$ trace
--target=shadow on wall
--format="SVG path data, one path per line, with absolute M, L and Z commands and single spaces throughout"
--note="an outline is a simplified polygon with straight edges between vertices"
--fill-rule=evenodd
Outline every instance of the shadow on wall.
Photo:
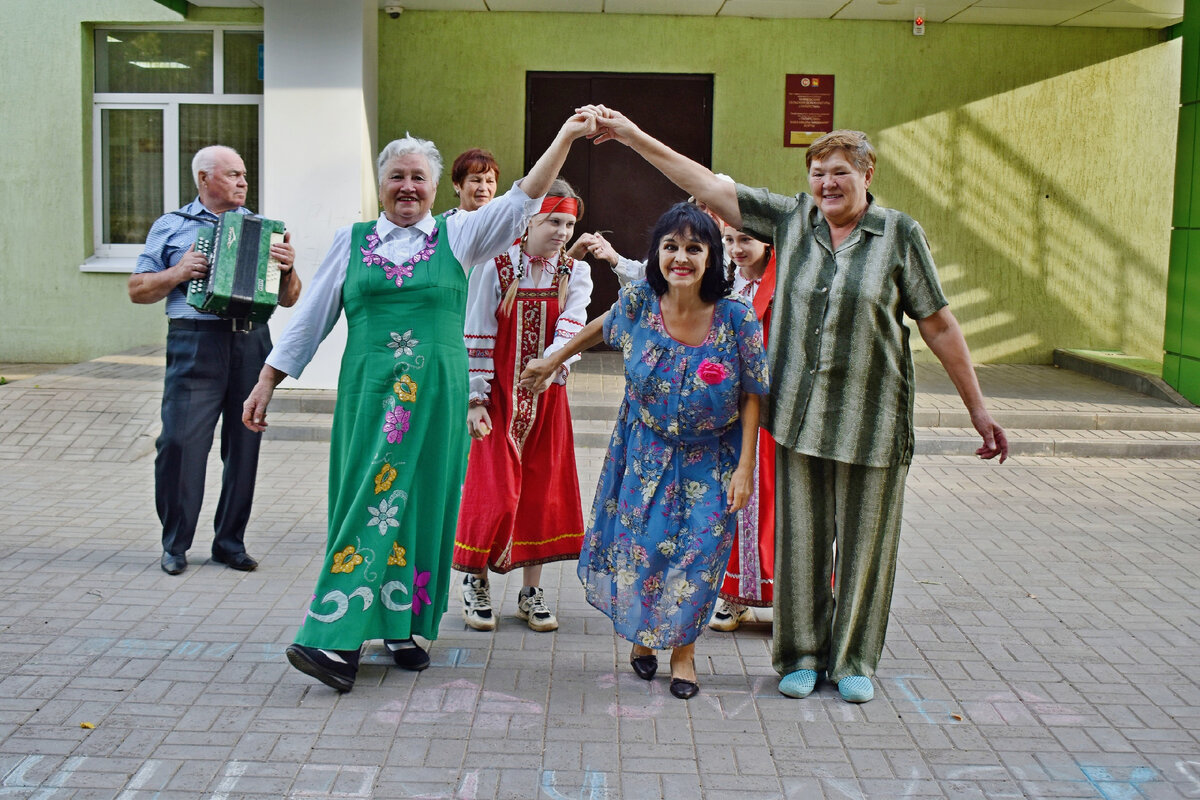
M 911 214 L 926 230 L 952 309 L 961 321 L 976 362 L 1051 363 L 1054 347 L 1113 349 L 1156 360 L 1161 360 L 1174 167 L 1179 53 L 1173 42 L 887 130 L 877 135 L 879 156 L 876 186 L 881 202 Z M 925 348 L 914 336 L 914 350 Z

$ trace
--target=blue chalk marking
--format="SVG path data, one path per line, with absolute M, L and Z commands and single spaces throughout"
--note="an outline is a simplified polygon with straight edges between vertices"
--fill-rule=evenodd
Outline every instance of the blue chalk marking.
M 0 782 L 0 795 L 15 794 L 30 788 L 36 788 L 37 784 L 29 783 L 26 777 L 26 772 L 42 760 L 43 756 L 39 755 L 30 755 L 25 757 L 8 771 Z
M 240 649 L 252 653 L 256 647 L 263 657 L 258 660 L 275 661 L 284 659 L 284 646 L 274 643 L 260 643 L 256 645 L 245 645 L 235 642 L 170 641 L 138 639 L 118 639 L 110 637 L 94 637 L 83 640 L 77 652 L 98 656 L 106 654 L 121 655 L 132 658 L 183 658 L 192 659 L 205 658 L 227 660 Z
M 607 783 L 607 773 L 588 769 L 585 771 L 583 784 L 575 794 L 564 794 L 557 786 L 557 779 L 556 772 L 552 770 L 543 771 L 541 778 L 541 791 L 552 800 L 613 800 L 617 795 L 610 795 Z M 565 792 L 571 790 L 564 787 Z
M 474 668 L 481 668 L 486 666 L 486 662 L 473 658 L 473 650 L 469 648 L 447 648 L 443 650 L 433 651 L 437 658 L 432 658 L 431 662 L 434 666 Z
M 200 642 L 183 641 L 172 651 L 172 655 L 183 657 L 197 657 L 203 654 L 207 644 Z
M 1123 779 L 1114 776 L 1111 768 L 1107 767 L 1079 765 L 1086 782 L 1092 786 L 1104 800 L 1138 800 L 1145 797 L 1138 787 L 1143 784 L 1158 781 L 1158 772 L 1147 767 L 1135 767 L 1130 770 L 1127 778 Z
M 48 800 L 58 793 L 59 789 L 67 785 L 69 779 L 80 766 L 86 761 L 86 757 L 72 757 L 67 759 L 57 774 L 50 779 L 42 790 L 29 796 L 29 800 Z
M 958 724 L 960 720 L 953 719 L 955 705 L 949 701 L 925 699 L 918 697 L 914 690 L 907 684 L 908 679 L 924 679 L 930 676 L 918 675 L 903 675 L 892 678 L 893 682 L 900 691 L 913 705 L 915 709 L 928 724 Z M 938 718 L 931 716 L 930 711 L 938 713 Z

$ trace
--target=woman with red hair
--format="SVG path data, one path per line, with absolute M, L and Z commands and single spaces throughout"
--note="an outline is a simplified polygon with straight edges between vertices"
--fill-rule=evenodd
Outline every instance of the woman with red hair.
M 495 197 L 500 171 L 498 163 L 489 151 L 478 148 L 471 148 L 460 154 L 452 164 L 451 176 L 454 192 L 459 201 L 458 211 L 474 211 L 491 201 Z

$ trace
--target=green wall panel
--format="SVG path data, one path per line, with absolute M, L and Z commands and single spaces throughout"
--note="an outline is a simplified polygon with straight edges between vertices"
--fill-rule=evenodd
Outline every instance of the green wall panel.
M 1180 106 L 1179 115 L 1172 223 L 1173 228 L 1196 227 L 1192 222 L 1192 195 L 1196 177 L 1195 173 L 1196 163 L 1195 156 L 1196 126 L 1198 107 L 1196 103 Z
M 1187 264 L 1182 292 L 1180 338 L 1180 346 L 1177 352 L 1182 356 L 1200 360 L 1200 231 L 1188 231 Z
M 1180 370 L 1180 356 L 1168 352 L 1164 354 L 1162 377 L 1167 383 L 1178 390 Z
M 1183 105 L 1180 109 L 1174 202 L 1171 241 L 1164 326 L 1164 379 L 1194 403 L 1200 404 L 1200 336 L 1200 196 L 1196 193 L 1200 185 L 1200 161 L 1197 157 L 1200 107 L 1200 0 L 1185 0 L 1185 20 L 1178 27 L 1182 40 L 1180 94 Z
M 1186 104 L 1200 101 L 1200 48 L 1193 47 L 1196 41 L 1196 34 L 1200 34 L 1200 14 L 1194 11 L 1195 0 L 1185 0 L 1183 22 L 1176 26 L 1184 40 L 1192 42 L 1193 46 L 1184 48 L 1181 58 L 1184 78 L 1180 80 L 1180 103 Z
M 1179 359 L 1179 373 L 1178 384 L 1174 387 L 1183 395 L 1194 403 L 1200 403 L 1200 360 L 1184 357 Z
M 1200 49 L 1197 45 L 1200 39 L 1200 4 L 1195 0 L 1185 0 L 1185 20 L 1176 27 L 1188 45 L 1182 52 L 1181 60 L 1183 77 L 1180 88 L 1180 104 L 1186 104 L 1200 101 Z
M 1164 350 L 1178 354 L 1182 345 L 1182 334 L 1184 310 L 1184 293 L 1187 281 L 1189 245 L 1193 232 L 1185 229 L 1172 230 L 1170 248 L 1167 287 L 1167 298 L 1164 327 Z

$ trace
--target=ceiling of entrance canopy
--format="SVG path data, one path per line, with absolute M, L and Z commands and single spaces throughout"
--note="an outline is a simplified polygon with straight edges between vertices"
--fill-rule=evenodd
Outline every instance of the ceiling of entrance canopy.
M 918 8 L 923 8 L 926 23 L 1104 27 L 1161 29 L 1181 22 L 1184 11 L 1184 0 L 399 0 L 380 0 L 379 7 L 398 5 L 406 10 L 503 12 L 556 12 L 768 18 L 791 18 L 912 21 Z M 195 6 L 250 7 L 263 6 L 263 0 L 189 0 Z

